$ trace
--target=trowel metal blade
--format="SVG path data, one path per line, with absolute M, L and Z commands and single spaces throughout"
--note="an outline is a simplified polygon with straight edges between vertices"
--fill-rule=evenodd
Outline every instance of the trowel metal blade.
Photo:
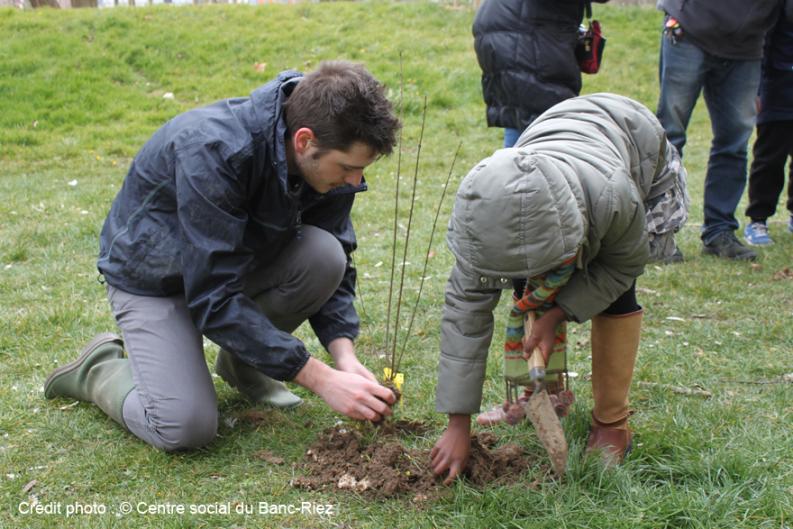
M 538 437 L 549 455 L 553 468 L 557 475 L 562 476 L 565 470 L 568 457 L 568 446 L 558 417 L 553 407 L 547 392 L 543 390 L 534 392 L 525 406 L 526 413 L 534 426 Z

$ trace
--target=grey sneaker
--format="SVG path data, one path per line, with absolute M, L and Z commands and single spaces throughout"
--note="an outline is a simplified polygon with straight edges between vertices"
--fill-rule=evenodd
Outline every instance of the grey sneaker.
M 717 234 L 715 238 L 709 243 L 703 243 L 703 254 L 716 256 L 734 260 L 741 260 L 752 261 L 756 259 L 757 255 L 754 251 L 740 243 L 732 231 L 724 231 Z

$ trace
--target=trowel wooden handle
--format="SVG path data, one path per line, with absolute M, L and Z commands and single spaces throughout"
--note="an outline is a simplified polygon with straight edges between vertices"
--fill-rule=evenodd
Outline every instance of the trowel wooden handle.
M 546 368 L 543 356 L 539 348 L 535 348 L 528 361 L 529 371 L 536 368 L 542 370 Z
M 541 370 L 545 370 L 545 363 L 544 358 L 539 348 L 535 348 L 528 360 L 528 366 L 530 371 L 536 368 Z M 524 324 L 524 336 L 527 337 L 530 335 L 533 324 L 536 317 L 534 312 L 529 312 L 526 320 Z

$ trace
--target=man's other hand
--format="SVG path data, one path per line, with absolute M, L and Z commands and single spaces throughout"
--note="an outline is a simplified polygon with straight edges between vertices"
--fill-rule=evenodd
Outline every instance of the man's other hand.
M 320 396 L 332 409 L 354 419 L 377 422 L 392 414 L 391 406 L 395 401 L 395 395 L 391 390 L 361 375 L 335 369 L 312 357 L 293 380 Z

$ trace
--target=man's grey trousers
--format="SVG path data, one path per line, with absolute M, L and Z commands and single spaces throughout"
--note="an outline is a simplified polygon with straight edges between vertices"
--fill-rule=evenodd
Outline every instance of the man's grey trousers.
M 216 393 L 203 351 L 203 336 L 192 322 L 183 295 L 168 297 L 152 297 L 133 295 L 108 285 L 108 296 L 115 318 L 121 330 L 136 386 L 126 398 L 123 405 L 123 419 L 130 432 L 151 445 L 164 450 L 175 450 L 203 446 L 213 440 L 217 433 L 218 414 Z M 271 321 L 284 332 L 292 332 L 304 321 L 319 310 L 338 288 L 346 268 L 346 256 L 339 242 L 328 232 L 312 226 L 304 226 L 301 238 L 292 242 L 270 266 L 257 270 L 246 279 L 245 293 L 255 300 Z

